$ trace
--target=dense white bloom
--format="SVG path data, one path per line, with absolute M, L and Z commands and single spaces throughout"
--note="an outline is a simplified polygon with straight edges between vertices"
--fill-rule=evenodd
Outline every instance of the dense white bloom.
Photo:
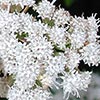
M 62 54 L 58 56 L 54 56 L 56 57 L 49 59 L 51 60 L 46 61 L 49 63 L 47 63 L 47 67 L 45 69 L 47 74 L 51 75 L 52 77 L 54 74 L 54 78 L 55 76 L 56 78 L 58 73 L 63 73 L 65 68 L 66 61 L 66 57 Z
M 87 91 L 85 90 L 88 88 L 88 84 L 90 84 L 91 76 L 91 72 L 85 72 L 79 73 L 74 71 L 72 72 L 67 73 L 62 77 L 63 81 L 62 85 L 64 93 L 64 99 L 67 95 L 69 98 L 70 93 L 71 94 L 75 96 L 76 95 L 77 97 L 81 97 L 80 96 L 78 91 L 83 90 Z
M 100 36 L 97 35 L 99 24 L 100 20 L 95 18 L 96 16 L 97 15 L 92 15 L 92 16 L 87 18 L 88 21 L 87 22 L 88 30 L 87 35 L 88 33 L 87 40 L 88 41 L 91 43 L 98 41 L 97 40 Z
M 80 55 L 76 52 L 78 51 L 72 50 L 68 50 L 70 49 L 66 50 L 65 54 L 67 62 L 66 65 L 66 68 L 67 66 L 70 70 L 74 70 L 73 69 L 78 67 L 81 59 Z
M 14 16 L 14 14 L 8 14 L 7 12 L 3 12 L 0 14 L 5 14 L 4 16 L 7 14 L 8 17 L 5 17 L 3 19 L 1 15 L 1 21 L 5 24 L 2 26 L 1 25 L 0 46 L 0 56 L 3 60 L 4 64 L 4 68 L 5 72 L 11 74 L 16 75 L 14 84 L 16 84 L 20 89 L 24 90 L 33 86 L 37 76 L 39 73 L 40 68 L 41 66 L 41 62 L 47 60 L 47 57 L 52 54 L 52 45 L 44 38 L 46 37 L 41 37 L 41 35 L 38 35 L 42 32 L 40 31 L 36 31 L 37 27 L 35 27 L 36 28 L 34 32 L 34 28 L 30 28 L 35 25 L 34 24 L 34 22 L 32 25 L 32 20 L 31 17 L 27 18 L 27 15 L 23 14 L 19 14 Z M 29 41 L 29 45 L 23 44 L 20 42 L 18 42 L 18 39 L 16 39 L 15 31 L 17 34 L 18 31 L 21 35 L 22 32 L 26 32 L 30 33 L 28 38 L 26 39 Z M 17 20 L 13 19 L 13 18 L 17 17 Z M 7 29 L 8 33 L 7 35 L 6 31 Z M 6 23 L 5 22 L 5 20 L 7 20 Z M 28 25 L 29 27 L 27 27 Z M 15 26 L 15 30 L 14 29 Z M 34 34 L 31 34 L 32 33 Z
M 56 45 L 57 43 L 58 47 L 63 48 L 65 48 L 66 40 L 67 36 L 66 33 L 66 29 L 64 28 L 59 28 L 58 26 L 54 26 L 50 31 L 50 32 L 49 36 L 51 41 L 53 41 Z
M 80 52 L 82 56 L 83 61 L 90 66 L 92 63 L 93 67 L 95 64 L 97 67 L 100 62 L 100 45 L 97 43 L 91 43 L 87 45 L 88 46 L 82 47 L 84 48 L 80 50 Z
M 48 100 L 50 97 L 50 92 L 48 88 L 52 88 L 54 84 L 57 88 L 62 85 L 64 92 L 65 97 L 70 94 L 76 95 L 78 98 L 79 96 L 78 90 L 86 90 L 90 81 L 91 76 L 91 72 L 80 72 L 78 68 L 81 59 L 87 64 L 98 65 L 100 62 L 100 44 L 98 38 L 100 37 L 97 35 L 99 24 L 98 26 L 99 20 L 96 20 L 94 14 L 86 19 L 83 17 L 73 17 L 66 11 L 62 7 L 56 8 L 54 4 L 55 0 L 50 3 L 50 2 L 46 0 L 42 0 L 41 2 L 35 4 L 35 0 L 0 0 L 0 5 L 5 4 L 8 6 L 12 5 L 16 5 L 20 4 L 23 7 L 27 5 L 29 6 L 33 6 L 33 10 L 37 12 L 39 15 L 33 18 L 33 16 L 29 14 L 15 12 L 11 13 L 7 11 L 7 9 L 3 10 L 0 6 L 0 60 L 2 63 L 0 62 L 0 75 L 2 76 L 2 71 L 4 72 L 4 76 L 5 77 L 0 77 L 0 91 L 0 96 L 6 97 L 10 100 Z M 62 78 L 62 82 L 56 81 L 60 78 Z M 11 77 L 11 79 L 8 78 Z
M 55 10 L 55 6 L 53 4 L 46 0 L 41 0 L 43 1 L 39 3 L 39 5 L 34 7 L 34 9 L 39 13 L 39 17 L 40 15 L 43 19 L 46 18 L 50 18 L 50 20 L 53 15 Z
M 98 26 L 99 20 L 97 20 L 96 21 L 95 16 L 88 17 L 86 20 L 84 17 L 76 17 L 76 15 L 74 19 L 73 17 L 70 22 L 70 30 L 69 28 L 70 35 L 68 36 L 71 41 L 71 44 L 72 48 L 76 49 L 80 49 L 81 48 L 85 45 L 86 45 L 86 43 L 96 42 L 96 41 L 99 36 L 97 35 L 99 24 Z
M 23 7 L 27 5 L 30 6 L 31 6 L 36 2 L 33 0 L 0 0 L 0 4 L 2 5 L 3 4 L 10 5 L 8 4 L 13 5 L 15 5 L 13 4 L 18 5 L 19 4 Z
M 19 67 L 18 71 L 18 75 L 17 73 L 15 80 L 16 79 L 14 83 L 15 84 L 21 89 L 24 90 L 28 88 L 31 88 L 34 84 L 36 79 L 39 74 L 40 70 L 39 72 L 40 66 L 37 65 L 39 64 L 33 64 L 35 63 L 32 64 L 31 60 L 29 63 L 31 64 L 24 64 L 21 66 L 17 66 Z M 25 67 L 25 65 L 26 65 L 26 66 Z M 21 69 L 21 67 L 22 67 L 22 68 Z
M 92 30 L 97 31 L 98 31 L 99 24 L 100 20 L 95 18 L 96 16 L 96 14 L 93 15 L 92 13 L 92 16 L 87 18 L 88 23 L 86 23 L 90 26 L 88 26 L 89 30 L 94 31 Z
M 18 14 L 13 13 L 9 13 L 6 11 L 2 11 L 1 9 L 0 14 L 0 31 L 1 33 L 0 34 L 7 34 L 5 33 L 11 34 L 12 32 L 13 36 L 15 32 L 18 33 L 19 32 L 20 33 L 24 32 L 28 33 L 32 33 L 33 29 L 32 23 L 33 21 L 32 22 L 33 19 L 31 15 L 22 13 L 16 13 Z
M 28 42 L 29 40 L 30 42 L 28 46 L 28 47 L 31 51 L 33 53 L 33 57 L 37 59 L 38 61 L 42 62 L 43 60 L 47 60 L 50 55 L 52 55 L 53 51 L 52 48 L 53 50 L 52 44 L 45 39 L 46 38 L 42 36 L 42 37 L 37 33 L 42 31 L 38 31 L 37 29 L 37 32 L 35 36 L 34 37 L 34 32 L 32 35 L 31 33 L 29 37 L 27 37 Z
M 79 18 L 75 17 L 77 18 L 72 18 L 70 22 L 71 24 L 69 31 L 71 31 L 70 36 L 69 34 L 69 38 L 71 41 L 71 47 L 74 49 L 78 49 L 82 47 L 82 45 L 83 47 L 86 40 L 87 33 L 86 32 L 86 22 L 87 20 L 83 18 L 77 17 Z
M 24 58 L 25 59 L 24 57 L 26 57 L 26 58 L 29 57 L 29 54 L 31 59 L 31 55 L 30 53 L 32 52 L 29 52 L 29 48 L 27 48 L 24 46 L 26 45 L 19 42 L 18 43 L 18 39 L 16 39 L 16 35 L 14 35 L 16 31 L 16 33 L 21 33 L 25 31 L 27 34 L 27 32 L 31 33 L 32 29 L 32 28 L 30 29 L 32 23 L 32 18 L 28 15 L 22 14 L 24 13 L 20 14 L 16 15 L 17 14 L 9 14 L 8 12 L 4 11 L 2 11 L 0 15 L 1 15 L 0 22 L 1 26 L 0 24 L 0 33 L 1 31 L 0 35 L 1 33 L 0 38 L 0 55 L 2 59 L 3 59 L 6 66 L 5 65 L 5 70 L 11 74 L 16 74 L 17 69 L 15 68 L 19 68 L 17 66 L 21 64 L 22 62 L 21 63 L 22 57 L 24 62 L 25 62 Z M 24 56 L 25 54 L 27 52 L 27 56 Z M 20 55 L 21 52 L 24 55 Z M 12 67 L 12 66 L 16 66 L 16 67 Z M 26 29 L 27 26 L 27 31 Z M 30 27 L 28 27 L 29 25 Z M 26 52 L 25 51 L 26 48 Z
M 50 98 L 50 93 L 46 90 L 41 89 L 43 88 L 38 88 L 34 90 L 30 89 L 23 91 L 22 91 L 16 86 L 14 86 L 10 88 L 8 92 L 8 96 L 7 96 L 9 100 L 46 100 Z
M 55 85 L 57 84 L 56 80 L 59 76 L 57 75 L 60 73 L 64 73 L 66 61 L 66 57 L 62 54 L 58 55 L 60 56 L 56 56 L 53 58 L 49 58 L 47 61 L 47 66 L 45 66 L 45 71 L 46 71 L 42 78 L 42 82 L 41 80 L 42 83 L 51 87 L 54 85 L 55 86 L 57 87 L 55 88 L 59 88 Z
M 55 25 L 62 26 L 64 26 L 66 23 L 67 25 L 71 17 L 68 11 L 66 11 L 62 8 L 60 8 L 56 10 L 55 11 L 52 18 L 55 22 Z

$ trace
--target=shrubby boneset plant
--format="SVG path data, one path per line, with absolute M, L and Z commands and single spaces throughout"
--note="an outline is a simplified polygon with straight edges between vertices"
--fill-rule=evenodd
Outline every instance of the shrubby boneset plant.
M 92 15 L 92 16 L 85 19 L 84 16 L 80 17 L 74 16 L 76 17 L 70 16 L 69 12 L 60 7 L 57 8 L 54 4 L 57 0 L 54 0 L 51 2 L 44 0 L 37 2 L 34 0 L 0 0 L 0 97 L 5 97 L 9 100 L 47 100 L 53 97 L 52 96 L 51 90 L 54 86 L 58 89 L 62 87 L 65 99 L 68 99 L 70 94 L 75 96 L 80 97 L 79 93 L 78 91 L 87 89 L 89 84 L 91 80 L 91 72 L 85 71 L 83 72 L 79 70 L 79 64 L 82 59 L 86 65 L 87 64 L 90 66 L 98 65 L 100 62 L 100 45 L 99 36 L 97 35 L 99 24 L 99 19 L 95 19 L 96 15 Z M 27 13 L 27 11 L 31 6 L 36 14 L 33 16 Z M 18 5 L 22 10 L 20 11 L 16 9 Z M 12 12 L 11 10 L 12 6 L 16 6 Z

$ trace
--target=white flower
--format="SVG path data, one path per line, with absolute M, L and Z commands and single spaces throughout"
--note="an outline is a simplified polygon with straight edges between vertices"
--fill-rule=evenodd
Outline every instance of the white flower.
M 56 56 L 53 58 L 54 57 L 49 57 L 49 59 L 47 59 L 45 67 L 44 66 L 45 74 L 43 76 L 42 81 L 41 81 L 43 84 L 48 86 L 51 87 L 56 86 L 54 87 L 58 88 L 57 84 L 60 84 L 55 80 L 59 77 L 58 74 L 63 73 L 64 73 L 66 61 L 66 57 L 62 54 L 58 55 L 60 56 Z
M 98 28 L 100 25 L 99 24 L 100 20 L 95 18 L 96 17 L 96 13 L 95 15 L 91 15 L 93 16 L 87 18 L 87 23 L 88 29 L 87 36 L 88 34 L 87 38 L 87 42 L 88 41 L 91 43 L 96 42 L 99 37 L 100 39 L 100 36 L 98 34 L 97 36 Z
M 33 53 L 33 57 L 40 61 L 40 63 L 43 59 L 46 60 L 50 54 L 51 56 L 53 52 L 52 48 L 53 50 L 53 48 L 50 42 L 49 42 L 44 38 L 46 37 L 41 37 L 37 36 L 39 37 L 34 37 L 34 35 L 30 35 L 28 40 L 28 38 L 27 37 L 28 41 L 30 38 L 30 42 L 28 46 Z
M 5 33 L 11 34 L 12 32 L 13 36 L 15 32 L 18 33 L 26 32 L 27 33 L 32 33 L 33 29 L 33 25 L 32 27 L 33 23 L 33 19 L 31 15 L 22 13 L 16 13 L 18 14 L 13 13 L 9 13 L 6 11 L 2 11 L 1 9 L 0 14 L 0 30 L 1 34 L 7 34 Z
M 0 4 L 2 5 L 3 4 L 10 5 L 8 4 L 13 5 L 15 4 L 16 5 L 20 4 L 22 7 L 22 8 L 27 5 L 30 6 L 31 6 L 36 2 L 33 0 L 0 0 Z
M 87 90 L 89 83 L 90 85 L 91 77 L 91 72 L 83 72 L 79 73 L 74 71 L 73 72 L 65 73 L 66 74 L 62 77 L 63 81 L 62 85 L 64 93 L 64 98 L 66 98 L 66 95 L 68 100 L 70 94 L 74 95 L 75 96 L 80 97 L 79 92 L 78 91 L 82 90 L 86 91 L 86 88 Z
M 66 11 L 62 8 L 60 8 L 56 10 L 55 11 L 52 18 L 54 20 L 55 24 L 55 25 L 62 26 L 66 25 L 67 24 L 68 25 L 70 23 L 68 23 L 71 17 L 68 11 Z
M 65 68 L 66 61 L 66 57 L 62 54 L 58 55 L 60 56 L 55 56 L 54 58 L 48 59 L 47 63 L 47 67 L 45 69 L 47 74 L 53 76 L 53 74 L 56 79 L 58 77 L 56 76 L 60 73 L 63 73 Z
M 58 26 L 55 26 L 50 30 L 49 35 L 51 41 L 58 45 L 58 47 L 62 48 L 66 48 L 65 47 L 67 36 L 66 29 L 61 27 L 60 29 Z
M 88 26 L 89 30 L 94 31 L 98 31 L 98 29 L 100 21 L 99 19 L 96 19 L 96 15 L 98 14 L 94 14 L 94 16 L 92 13 L 92 16 L 87 18 L 88 23 L 86 23 L 90 26 Z
M 39 5 L 34 7 L 33 9 L 34 9 L 40 14 L 38 15 L 44 19 L 45 18 L 50 18 L 50 20 L 53 15 L 55 10 L 55 6 L 53 4 L 46 0 L 41 0 L 43 1 L 39 3 Z
M 95 64 L 97 67 L 100 62 L 100 45 L 97 43 L 91 43 L 87 45 L 88 46 L 82 47 L 84 48 L 80 50 L 80 52 L 82 56 L 82 58 L 86 65 L 87 63 L 90 67 L 92 63 L 93 67 Z
M 15 85 L 16 83 L 16 87 L 17 86 L 22 90 L 24 90 L 30 88 L 35 84 L 35 79 L 36 81 L 38 74 L 39 76 L 40 69 L 40 65 L 39 67 L 37 63 L 34 64 L 34 62 L 29 61 L 30 64 L 28 64 L 28 62 L 22 65 L 23 66 L 17 66 L 20 68 L 17 70 L 18 72 L 15 78 L 16 79 L 14 83 Z
M 46 90 L 41 89 L 43 88 L 39 88 L 33 89 L 35 90 L 30 89 L 23 91 L 22 91 L 16 86 L 14 86 L 10 88 L 8 92 L 7 98 L 10 100 L 46 100 L 50 98 L 50 93 Z
M 74 17 L 76 18 L 72 18 L 70 22 L 70 28 L 69 26 L 70 30 L 69 28 L 70 35 L 69 33 L 69 38 L 71 41 L 71 47 L 74 49 L 78 49 L 82 47 L 83 45 L 84 47 L 84 43 L 86 40 L 87 33 L 86 32 L 86 24 L 85 26 L 86 22 L 86 19 L 78 17 Z M 70 31 L 71 31 L 71 32 L 70 33 Z
M 76 17 L 76 15 L 74 19 L 73 17 L 70 21 L 70 26 L 68 31 L 70 32 L 69 36 L 68 36 L 71 41 L 71 47 L 74 49 L 78 49 L 82 48 L 85 44 L 87 41 L 89 43 L 96 42 L 96 41 L 99 36 L 97 34 L 98 29 L 99 25 L 98 26 L 99 20 L 97 20 L 96 21 L 95 16 L 88 17 L 86 20 L 84 17 Z
M 80 55 L 76 52 L 78 51 L 72 50 L 67 49 L 65 52 L 66 60 L 66 68 L 67 66 L 70 70 L 74 70 L 73 69 L 78 67 L 81 59 Z
M 96 20 L 94 14 L 86 19 L 83 17 L 73 17 L 66 11 L 60 7 L 57 9 L 54 4 L 56 0 L 53 0 L 50 4 L 50 2 L 46 0 L 42 0 L 41 2 L 35 4 L 35 0 L 0 0 L 0 6 L 5 5 L 9 7 L 12 5 L 21 5 L 22 7 L 27 6 L 33 6 L 33 10 L 38 14 L 39 20 L 35 17 L 29 14 L 15 12 L 11 13 L 1 7 L 0 8 L 0 61 L 2 58 L 2 67 L 0 64 L 0 70 L 4 70 L 4 77 L 0 79 L 0 91 L 0 96 L 7 96 L 8 100 L 48 100 L 50 97 L 50 91 L 47 91 L 49 87 L 51 88 L 54 86 L 58 87 L 59 86 L 63 87 L 64 93 L 64 97 L 70 94 L 76 95 L 78 98 L 79 96 L 78 90 L 86 90 L 90 81 L 91 76 L 91 72 L 79 72 L 78 68 L 80 60 L 83 60 L 87 64 L 98 65 L 100 62 L 100 49 L 99 42 L 97 33 L 99 25 L 99 19 Z M 58 78 L 62 78 L 62 82 L 57 81 Z M 8 78 L 10 76 L 12 76 L 13 82 Z M 39 81 L 41 85 L 36 82 Z M 9 84 L 10 80 L 12 84 Z M 52 24 L 51 26 L 48 24 Z M 7 78 L 7 80 L 4 79 Z

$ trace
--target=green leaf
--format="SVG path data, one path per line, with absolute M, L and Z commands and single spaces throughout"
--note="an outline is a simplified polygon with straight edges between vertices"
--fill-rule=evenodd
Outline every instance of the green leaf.
M 42 84 L 40 80 L 36 80 L 36 84 L 41 87 L 42 87 Z
M 24 33 L 19 34 L 18 32 L 16 38 L 21 39 L 25 39 L 23 38 L 28 37 L 28 33 L 22 32 Z
M 69 7 L 73 4 L 75 0 L 64 0 L 65 5 L 68 7 Z
M 66 48 L 70 48 L 71 47 L 71 43 L 69 42 L 70 43 L 66 43 Z
M 54 24 L 54 20 L 51 19 L 51 21 L 49 18 L 45 18 L 44 20 L 43 18 L 43 23 L 47 24 L 49 24 L 47 25 L 52 27 L 56 24 Z
M 66 70 L 64 71 L 69 72 L 70 71 L 68 67 L 64 69 Z
M 64 53 L 65 51 L 56 45 L 54 45 L 53 51 L 54 49 L 53 56 L 59 56 L 59 53 Z
M 56 45 L 54 45 L 54 50 L 56 50 L 58 52 L 63 52 L 64 54 L 64 50 L 59 47 Z
M 35 84 L 32 88 L 32 90 L 36 89 L 37 87 Z
M 54 50 L 53 55 L 54 56 L 59 56 L 59 52 L 58 52 Z

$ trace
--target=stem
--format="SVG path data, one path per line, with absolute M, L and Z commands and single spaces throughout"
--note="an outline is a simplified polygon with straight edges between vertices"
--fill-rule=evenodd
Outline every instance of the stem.
M 29 5 L 28 7 L 27 5 L 23 11 L 24 13 L 28 13 L 27 12 L 29 8 Z

